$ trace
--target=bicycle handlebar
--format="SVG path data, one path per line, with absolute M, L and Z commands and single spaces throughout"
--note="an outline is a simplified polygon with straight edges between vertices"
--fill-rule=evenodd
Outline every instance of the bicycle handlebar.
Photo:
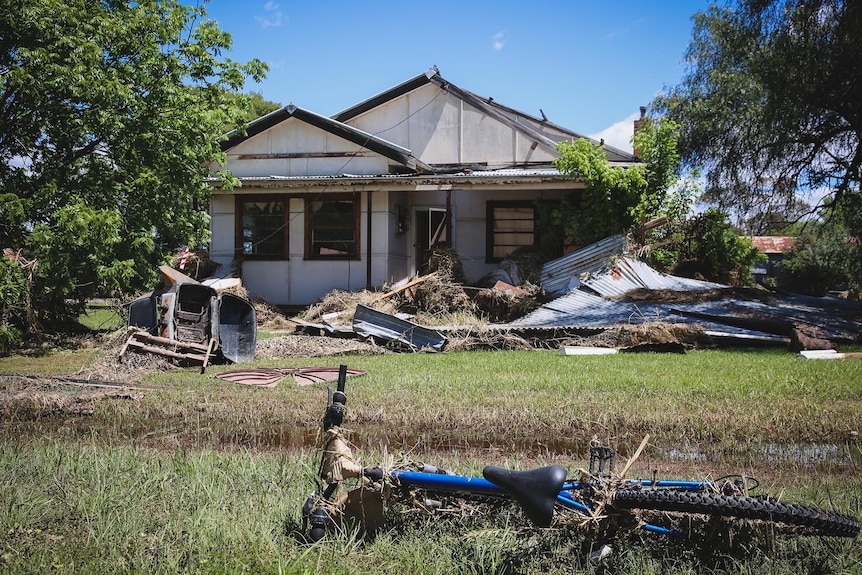
M 343 423 L 343 419 L 346 409 L 347 398 L 345 392 L 347 373 L 347 365 L 341 364 L 339 367 L 339 371 L 336 390 L 334 393 L 331 387 L 328 388 L 328 396 L 327 407 L 323 421 L 323 427 L 325 431 L 332 427 L 339 426 Z

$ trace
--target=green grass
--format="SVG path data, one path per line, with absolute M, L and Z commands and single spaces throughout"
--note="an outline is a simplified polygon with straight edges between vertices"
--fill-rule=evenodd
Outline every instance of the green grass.
M 83 314 L 77 319 L 83 326 L 93 331 L 98 332 L 112 331 L 126 326 L 126 319 L 119 306 L 107 304 L 102 306 L 89 305 Z
M 599 572 L 585 558 L 595 543 L 568 528 L 543 531 L 525 530 L 522 516 L 514 508 L 494 516 L 458 516 L 433 522 L 415 514 L 396 517 L 388 531 L 365 544 L 350 533 L 335 533 L 316 545 L 307 545 L 298 534 L 301 525 L 299 509 L 310 488 L 316 461 L 310 451 L 263 454 L 245 450 L 218 452 L 208 450 L 163 452 L 131 447 L 66 446 L 45 440 L 0 447 L 0 533 L 0 571 L 7 573 L 75 572 L 80 573 L 196 573 L 203 572 L 308 573 L 321 572 L 354 573 L 408 572 L 413 573 L 542 573 Z M 862 559 L 862 552 L 852 542 L 820 539 L 781 540 L 768 556 L 758 550 L 731 560 L 719 553 L 706 553 L 694 546 L 636 532 L 631 539 L 614 541 L 613 573 L 686 573 L 723 567 L 730 573 L 756 572 L 764 560 L 774 566 L 770 573 L 838 573 Z M 837 494 L 858 500 L 861 484 L 857 481 Z
M 311 443 L 325 404 L 325 385 L 299 387 L 288 377 L 276 389 L 254 389 L 222 381 L 212 375 L 237 366 L 213 366 L 203 375 L 194 369 L 152 374 L 140 382 L 143 399 L 89 399 L 93 415 L 60 412 L 33 404 L 0 404 L 0 573 L 162 573 L 190 572 L 332 573 L 599 573 L 604 569 L 585 560 L 595 542 L 569 530 L 530 531 L 517 509 L 493 516 L 467 516 L 432 522 L 413 514 L 395 518 L 389 530 L 367 543 L 346 532 L 310 546 L 297 537 L 301 506 L 313 484 L 317 460 Z M 348 382 L 348 425 L 363 465 L 406 454 L 466 473 L 476 473 L 486 462 L 523 468 L 554 461 L 572 470 L 585 465 L 585 447 L 594 434 L 628 455 L 648 432 L 651 445 L 634 465 L 633 473 L 695 477 L 739 470 L 758 475 L 766 492 L 862 516 L 862 445 L 858 436 L 862 406 L 862 361 L 808 361 L 774 349 L 592 357 L 562 356 L 550 351 L 484 352 L 258 360 L 251 365 L 289 367 L 346 364 L 369 372 Z M 739 556 L 637 533 L 631 540 L 616 540 L 608 573 L 855 573 L 862 558 L 855 542 L 814 539 L 781 539 L 770 552 L 755 550 Z M 74 372 L 62 353 L 0 362 L 0 373 Z M 821 446 L 834 450 L 817 459 Z

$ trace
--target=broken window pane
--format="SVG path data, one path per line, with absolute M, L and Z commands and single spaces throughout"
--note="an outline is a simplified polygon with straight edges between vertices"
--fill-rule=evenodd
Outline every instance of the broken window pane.
M 359 206 L 358 195 L 341 195 L 308 201 L 306 209 L 306 257 L 313 258 L 351 259 L 358 256 L 359 228 Z
M 285 218 L 286 201 L 280 200 L 241 200 L 239 212 L 241 217 L 240 230 L 241 237 L 240 242 L 243 256 L 265 258 L 287 258 L 287 222 Z

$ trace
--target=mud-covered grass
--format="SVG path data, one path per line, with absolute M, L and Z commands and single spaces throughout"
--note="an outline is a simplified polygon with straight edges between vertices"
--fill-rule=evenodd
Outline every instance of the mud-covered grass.
M 316 472 L 315 434 L 326 400 L 326 384 L 303 387 L 286 377 L 276 388 L 254 388 L 219 380 L 214 374 L 236 368 L 334 366 L 344 363 L 369 373 L 348 381 L 348 426 L 361 463 L 371 466 L 386 456 L 424 460 L 465 473 L 477 473 L 486 462 L 523 469 L 555 461 L 573 472 L 587 465 L 585 449 L 594 436 L 620 451 L 619 468 L 648 433 L 651 443 L 634 464 L 630 475 L 699 478 L 737 472 L 758 476 L 762 490 L 782 497 L 862 516 L 862 440 L 858 437 L 862 407 L 862 360 L 810 361 L 779 350 L 691 351 L 685 354 L 622 354 L 596 357 L 562 356 L 553 351 L 269 357 L 248 365 L 177 369 L 142 364 L 116 366 L 111 380 L 110 354 L 103 349 L 67 362 L 60 352 L 17 362 L 0 360 L 0 451 L 0 572 L 191 572 L 632 573 L 853 573 L 862 559 L 856 542 L 818 538 L 788 539 L 738 550 L 676 542 L 639 533 L 611 542 L 614 551 L 607 564 L 590 563 L 586 557 L 598 542 L 567 529 L 531 530 L 517 508 L 496 515 L 468 514 L 433 523 L 413 513 L 398 517 L 375 540 L 363 541 L 346 532 L 309 546 L 298 534 L 301 508 Z M 81 378 L 99 365 L 100 377 Z

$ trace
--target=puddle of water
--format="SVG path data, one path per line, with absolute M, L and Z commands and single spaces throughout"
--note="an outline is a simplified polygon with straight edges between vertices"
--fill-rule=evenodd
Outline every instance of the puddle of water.
M 835 444 L 808 444 L 804 445 L 792 444 L 787 445 L 771 444 L 766 444 L 758 446 L 747 446 L 736 449 L 720 448 L 713 449 L 694 446 L 689 446 L 685 448 L 672 448 L 664 450 L 664 454 L 668 459 L 680 461 L 713 462 L 746 456 L 760 459 L 769 463 L 796 464 L 800 465 L 826 463 L 851 464 L 862 462 L 862 453 L 858 447 L 850 444 L 841 445 Z
M 393 434 L 364 430 L 352 434 L 347 438 L 357 449 L 368 448 L 379 449 L 385 447 L 391 452 L 414 450 L 417 446 L 424 452 L 512 451 L 529 453 L 564 454 L 569 457 L 584 459 L 589 458 L 589 446 L 587 442 L 564 438 L 549 442 L 543 442 L 526 439 L 516 439 L 494 442 L 481 438 L 450 437 L 440 433 L 416 434 Z M 664 448 L 658 446 L 650 448 L 655 456 L 673 461 L 718 462 L 743 458 L 753 458 L 767 463 L 805 465 L 828 463 L 842 465 L 862 465 L 862 450 L 856 442 L 844 444 L 779 444 L 743 445 L 737 448 L 692 446 Z M 275 427 L 269 429 L 241 435 L 221 435 L 218 441 L 224 445 L 238 445 L 263 449 L 297 449 L 313 447 L 317 444 L 318 428 L 294 427 Z M 638 445 L 614 446 L 620 451 L 619 458 L 626 458 Z

